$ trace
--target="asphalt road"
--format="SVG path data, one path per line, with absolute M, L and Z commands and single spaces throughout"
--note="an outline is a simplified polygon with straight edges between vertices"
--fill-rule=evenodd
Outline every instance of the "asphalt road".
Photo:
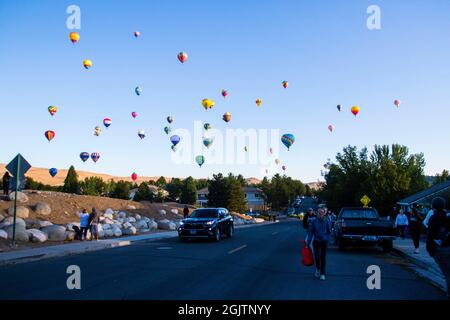
M 218 243 L 200 241 L 181 243 L 175 238 L 162 241 L 139 242 L 130 246 L 59 258 L 44 260 L 12 266 L 0 267 L 0 299 L 200 299 L 426 299 L 445 299 L 444 293 L 417 276 L 408 267 L 408 263 L 393 254 L 386 254 L 375 248 L 358 248 L 340 252 L 332 244 L 329 251 L 327 281 L 321 281 L 313 277 L 314 267 L 303 267 L 300 262 L 300 241 L 304 236 L 300 221 L 286 220 L 276 224 L 235 230 L 234 239 L 224 239 Z M 66 286 L 67 277 L 66 270 L 69 265 L 78 265 L 81 269 L 81 290 L 68 290 Z M 381 269 L 381 290 L 369 290 L 366 285 L 367 275 L 366 270 L 369 265 L 378 265 Z

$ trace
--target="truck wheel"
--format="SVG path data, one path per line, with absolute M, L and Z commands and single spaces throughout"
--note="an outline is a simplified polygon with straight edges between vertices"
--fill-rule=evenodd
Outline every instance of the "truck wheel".
M 392 240 L 390 241 L 383 241 L 382 246 L 384 252 L 390 252 L 392 250 L 393 246 L 393 242 Z
M 344 251 L 346 247 L 346 245 L 343 239 L 341 238 L 337 238 L 338 249 L 341 251 Z

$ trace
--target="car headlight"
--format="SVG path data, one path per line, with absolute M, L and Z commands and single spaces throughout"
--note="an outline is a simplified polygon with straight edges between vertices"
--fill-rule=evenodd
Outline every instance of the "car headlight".
M 180 226 L 183 226 L 185 224 L 182 220 L 180 223 Z
M 213 220 L 211 221 L 209 221 L 204 224 L 208 225 L 212 225 L 216 222 Z

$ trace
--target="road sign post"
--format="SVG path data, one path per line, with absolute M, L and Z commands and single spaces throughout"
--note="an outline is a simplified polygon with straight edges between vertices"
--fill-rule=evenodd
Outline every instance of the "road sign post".
M 17 199 L 17 194 L 19 186 L 19 177 L 21 162 L 21 157 L 17 157 L 17 161 L 16 172 L 14 173 L 15 177 L 14 176 L 15 182 L 15 189 L 14 206 L 13 225 L 13 229 L 12 246 L 15 247 L 16 245 L 15 241 L 16 225 L 16 219 Z
M 371 201 L 371 199 L 366 195 L 364 195 L 360 200 L 360 202 L 365 206 L 363 207 L 367 207 L 368 205 Z

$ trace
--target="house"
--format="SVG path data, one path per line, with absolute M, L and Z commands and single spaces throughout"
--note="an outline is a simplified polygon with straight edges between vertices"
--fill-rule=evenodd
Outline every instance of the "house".
M 437 184 L 429 188 L 417 193 L 410 196 L 397 202 L 397 205 L 401 208 L 407 210 L 410 206 L 414 205 L 418 205 L 426 208 L 430 207 L 431 201 L 434 197 L 439 196 L 443 196 L 444 198 L 448 198 L 450 194 L 450 180 Z
M 245 197 L 247 205 L 247 210 L 252 211 L 261 211 L 265 210 L 265 196 L 262 190 L 258 188 L 254 187 L 242 187 Z M 201 207 L 207 206 L 208 202 L 208 195 L 209 193 L 208 188 L 204 188 L 197 191 L 197 204 Z

